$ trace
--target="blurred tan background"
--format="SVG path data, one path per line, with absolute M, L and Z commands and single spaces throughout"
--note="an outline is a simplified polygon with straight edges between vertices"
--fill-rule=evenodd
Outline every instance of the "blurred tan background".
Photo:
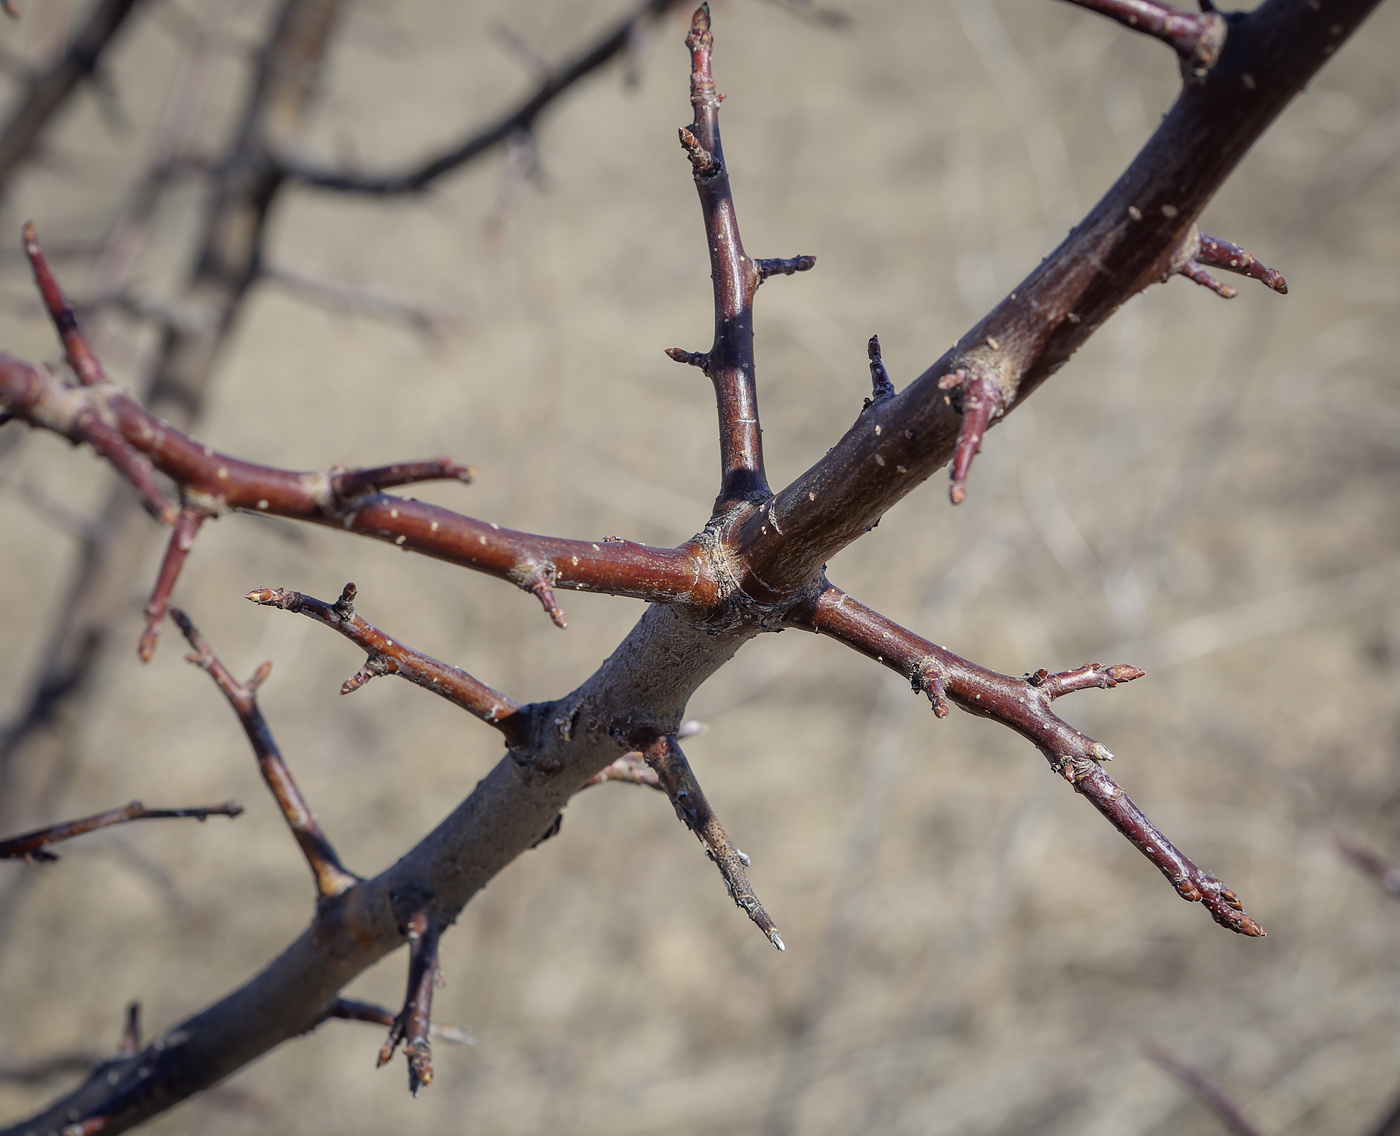
M 1202 220 L 1288 276 L 1286 299 L 1254 284 L 1229 303 L 1181 279 L 1136 298 L 1026 407 L 990 435 L 963 507 L 949 507 L 941 473 L 830 566 L 830 577 L 866 602 L 969 657 L 1010 674 L 1099 660 L 1143 665 L 1146 680 L 1062 702 L 1063 713 L 1119 755 L 1111 771 L 1184 851 L 1234 886 L 1270 937 L 1248 942 L 1212 925 L 1008 731 L 957 713 L 941 724 L 904 685 L 832 643 L 791 633 L 754 642 L 691 703 L 709 729 L 688 752 L 790 948 L 780 956 L 749 925 L 661 796 L 618 785 L 588 791 L 569 807 L 561 834 L 502 874 L 445 939 L 436 1018 L 472 1029 L 474 1048 L 435 1047 L 436 1082 L 414 1102 L 400 1061 L 374 1072 L 380 1029 L 332 1022 L 152 1125 L 158 1133 L 665 1133 L 1192 1134 L 1218 1131 L 1206 1112 L 1138 1054 L 1145 1035 L 1215 1072 L 1268 1132 L 1364 1133 L 1400 1090 L 1400 903 L 1340 861 L 1330 842 L 1342 832 L 1400 860 L 1400 215 L 1400 8 L 1381 10 L 1267 135 Z M 383 202 L 296 191 L 276 210 L 270 254 L 278 265 L 373 289 L 444 317 L 438 341 L 262 288 L 244 314 L 198 434 L 237 455 L 303 469 L 447 454 L 480 467 L 478 483 L 418 494 L 524 530 L 675 544 L 702 526 L 717 484 L 713 399 L 704 377 L 661 354 L 710 342 L 709 277 L 694 190 L 674 130 L 690 119 L 679 13 L 647 43 L 635 90 L 615 66 L 581 85 L 541 124 L 539 180 L 522 186 L 498 235 L 500 153 L 420 199 Z M 836 31 L 759 0 L 722 0 L 713 6 L 726 147 L 749 253 L 817 256 L 814 272 L 767 283 L 757 299 L 759 374 L 770 480 L 781 486 L 841 435 L 868 393 L 865 338 L 878 331 L 895 384 L 904 385 L 1039 260 L 1132 157 L 1177 91 L 1171 53 L 1107 22 L 1049 0 L 868 0 Z M 166 1028 L 247 978 L 305 926 L 313 892 L 231 714 L 168 631 L 151 666 L 136 662 L 139 612 L 164 543 L 155 538 L 88 721 L 56 820 L 139 798 L 153 806 L 241 799 L 249 812 L 234 823 L 132 825 L 64 845 L 57 865 L 0 864 L 0 873 L 34 873 L 0 941 L 0 1063 L 115 1046 L 124 1004 L 139 998 L 151 1030 Z M 343 700 L 336 691 L 363 659 L 325 629 L 241 599 L 250 587 L 285 586 L 327 598 L 354 579 L 365 618 L 523 700 L 560 696 L 586 677 L 641 612 L 632 601 L 565 593 L 566 633 L 510 586 L 337 534 L 235 515 L 205 529 L 175 595 L 237 673 L 275 661 L 261 702 L 291 766 L 349 867 L 377 873 L 443 816 L 501 755 L 494 733 L 422 691 L 386 678 Z M 400 165 L 505 108 L 533 79 L 495 30 L 500 20 L 549 59 L 565 57 L 626 6 L 361 0 L 340 34 L 305 151 L 374 168 Z M 82 95 L 5 207 L 0 347 L 33 359 L 59 358 L 15 253 L 25 217 L 55 245 L 99 240 L 145 161 L 179 50 L 170 28 L 190 1 L 150 8 L 118 46 L 110 75 L 134 125 L 114 133 Z M 0 719 L 21 707 L 74 554 L 73 523 L 100 502 L 112 475 L 85 453 L 26 436 L 0 470 Z M 199 201 L 193 187 L 170 198 L 138 282 L 156 297 L 180 276 Z M 40 51 L 79 10 L 68 0 L 25 1 L 24 19 L 0 31 L 16 51 Z M 242 62 L 226 52 L 201 136 L 214 146 L 241 94 Z M 152 341 L 110 321 L 103 339 L 117 381 L 134 382 Z M 397 1007 L 406 962 L 398 954 L 349 991 Z M 0 1118 L 22 1117 L 62 1087 L 0 1084 Z M 238 9 L 233 32 L 257 30 L 271 9 L 259 0 Z M 87 268 L 71 256 L 58 266 L 77 292 Z

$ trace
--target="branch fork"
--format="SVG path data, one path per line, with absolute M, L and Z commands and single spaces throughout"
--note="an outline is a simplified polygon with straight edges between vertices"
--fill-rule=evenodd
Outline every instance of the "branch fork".
M 1002 675 L 972 663 L 893 622 L 828 583 L 818 597 L 793 612 L 789 624 L 832 637 L 911 680 L 915 690 L 927 693 L 937 713 L 951 701 L 969 713 L 1001 722 L 1037 746 L 1053 770 L 1083 796 L 1164 875 L 1183 899 L 1201 903 L 1217 923 L 1245 936 L 1262 937 L 1263 929 L 1246 914 L 1234 892 L 1183 855 L 1151 822 L 1101 766 L 1113 756 L 1107 748 L 1063 721 L 1049 708 L 1053 699 L 1074 691 L 1097 688 L 1109 689 L 1142 676 L 1144 672 L 1133 666 L 1093 664 L 1054 674 L 1042 669 L 1020 678 Z

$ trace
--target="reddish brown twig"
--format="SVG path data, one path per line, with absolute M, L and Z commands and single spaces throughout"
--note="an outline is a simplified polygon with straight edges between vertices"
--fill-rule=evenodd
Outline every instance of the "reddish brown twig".
M 720 438 L 721 486 L 715 507 L 717 512 L 740 502 L 761 500 L 771 495 L 764 472 L 754 367 L 752 309 L 754 294 L 762 278 L 756 263 L 746 255 L 741 241 L 729 179 L 724 164 L 718 114 L 722 96 L 716 93 L 711 66 L 712 37 L 708 4 L 696 9 L 686 43 L 691 53 L 690 97 L 695 119 L 680 135 L 691 159 L 709 250 L 714 299 L 715 336 L 703 366 L 716 391 Z
M 423 502 L 378 493 L 350 498 L 337 497 L 336 486 L 362 487 L 386 476 L 384 467 L 364 472 L 340 469 L 305 473 L 258 465 L 223 454 L 157 420 L 114 385 L 74 388 L 16 359 L 0 354 L 0 408 L 70 439 L 96 443 L 92 432 L 100 428 L 118 441 L 123 452 L 139 450 L 179 486 L 186 502 L 212 515 L 233 508 L 321 524 L 363 535 L 506 579 L 537 595 L 541 578 L 550 586 L 603 592 L 662 602 L 712 595 L 717 581 L 702 571 L 692 548 L 662 549 L 626 542 L 612 544 L 538 536 L 512 531 Z M 119 460 L 121 455 L 103 450 L 125 476 L 134 480 L 138 474 Z M 403 463 L 397 468 L 426 470 L 437 463 Z M 427 477 L 460 478 L 459 466 Z M 111 418 L 116 428 L 107 426 L 98 414 Z M 171 524 L 179 514 L 169 502 Z
M 1238 289 L 1221 281 L 1203 267 L 1200 263 L 1193 259 L 1188 259 L 1176 270 L 1178 274 L 1195 283 L 1211 290 L 1221 297 L 1227 299 L 1232 299 L 1238 295 Z
M 1044 669 L 1038 670 L 1027 676 L 1026 681 L 1032 685 L 1042 689 L 1051 700 L 1066 694 L 1088 689 L 1111 689 L 1122 683 L 1129 682 L 1145 676 L 1145 672 L 1131 665 L 1121 664 L 1106 666 L 1100 663 L 1091 663 L 1072 670 L 1053 674 Z
M 436 918 L 421 909 L 409 917 L 407 931 L 410 948 L 407 990 L 403 1008 L 395 1018 L 377 1059 L 376 1067 L 381 1067 L 389 1061 L 400 1042 L 404 1042 L 409 1071 L 409 1088 L 414 1097 L 433 1080 L 430 1037 L 431 1009 L 434 988 L 440 979 L 437 961 L 439 933 Z
M 194 650 L 186 659 L 209 674 L 238 717 L 252 746 L 263 778 L 277 802 L 311 870 L 320 898 L 325 899 L 342 894 L 360 881 L 344 868 L 295 782 L 256 703 L 256 692 L 271 671 L 271 663 L 263 663 L 246 684 L 239 683 L 217 657 L 185 613 L 176 607 L 169 612 Z
M 709 358 L 708 353 L 692 352 L 679 348 L 667 348 L 664 353 L 673 360 L 680 363 L 697 367 L 708 374 Z
M 148 512 L 164 524 L 175 524 L 179 507 L 167 498 L 154 478 L 151 461 L 140 453 L 110 422 L 102 398 L 82 399 L 66 413 L 68 429 L 63 432 L 74 441 L 85 441 L 110 461 L 136 490 Z M 36 283 L 62 343 L 70 365 L 82 384 L 101 393 L 114 390 L 76 321 L 72 308 L 57 283 L 42 251 L 33 225 L 27 222 L 23 229 L 24 246 L 34 272 Z M 60 389 L 59 402 L 66 387 L 55 376 L 53 381 Z
M 327 1014 L 329 1018 L 363 1022 L 392 1028 L 397 1018 L 396 1013 L 386 1007 L 371 1003 L 349 999 L 337 998 L 332 1004 Z M 432 1021 L 429 1028 L 429 1037 L 455 1045 L 475 1045 L 476 1039 L 469 1030 L 459 1027 L 441 1025 Z
M 809 271 L 815 266 L 816 258 L 811 255 L 801 255 L 793 258 L 779 259 L 758 259 L 754 261 L 755 266 L 761 281 L 776 275 L 790 276 L 798 272 Z
M 25 253 L 29 260 L 38 291 L 63 346 L 70 366 L 81 383 L 87 386 L 99 386 L 108 382 L 105 372 L 80 328 L 73 308 L 57 283 L 39 243 L 35 226 L 30 222 L 25 222 L 22 231 Z
M 557 603 L 551 585 L 551 577 L 547 568 L 541 567 L 531 577 L 526 587 L 539 601 L 544 610 L 558 629 L 565 629 L 567 625 L 566 615 Z
M 862 412 L 877 404 L 895 397 L 896 391 L 882 359 L 881 348 L 877 335 L 872 335 L 868 342 L 868 355 L 872 386 L 872 395 L 864 401 Z
M 1069 0 L 1077 5 L 1106 16 L 1130 28 L 1153 36 L 1170 45 L 1179 55 L 1183 76 L 1189 81 L 1200 82 L 1218 60 L 1225 44 L 1227 33 L 1227 21 L 1205 0 L 1202 4 L 1203 11 L 1199 14 L 1184 12 L 1153 0 Z
M 956 506 L 966 498 L 966 483 L 974 457 L 980 450 L 981 442 L 992 419 L 1004 412 L 1004 397 L 992 374 L 970 362 L 967 367 L 943 376 L 937 386 L 946 393 L 951 403 L 961 416 L 956 446 L 950 470 L 950 500 Z
M 184 505 L 177 519 L 150 598 L 144 610 L 146 626 L 138 645 L 138 655 L 143 662 L 149 662 L 155 652 L 160 627 L 164 619 L 174 587 L 186 558 L 207 515 L 203 510 Z
M 1197 229 L 1198 247 L 1194 259 L 1201 264 L 1213 266 L 1260 281 L 1273 290 L 1281 294 L 1288 294 L 1287 284 L 1282 274 L 1261 264 L 1254 256 L 1240 246 L 1215 238 Z
M 910 679 L 917 689 L 935 688 L 967 712 L 1001 722 L 1035 744 L 1053 767 L 1164 874 L 1184 900 L 1202 903 L 1216 922 L 1245 936 L 1263 936 L 1263 929 L 1246 914 L 1234 893 L 1187 858 L 1159 831 L 1100 765 L 1113 757 L 1106 747 L 1067 724 L 1049 709 L 1052 698 L 1071 691 L 1129 681 L 1142 673 L 1131 667 L 1087 667 L 1053 676 L 1046 673 L 1040 682 L 1002 675 L 972 663 L 918 636 L 862 604 L 830 584 L 816 600 L 792 613 L 791 624 L 833 637 Z
M 146 1050 L 130 1067 L 94 1077 L 19 1129 L 52 1130 L 69 1115 L 90 1116 L 122 1105 L 124 1127 L 154 1115 L 320 1020 L 344 983 L 403 942 L 400 928 L 384 915 L 404 894 L 431 894 L 444 922 L 556 821 L 562 800 L 617 757 L 615 739 L 648 722 L 665 735 L 691 694 L 748 639 L 779 626 L 800 626 L 821 584 L 821 566 L 953 455 L 960 420 L 936 382 L 974 359 L 996 373 L 1009 410 L 1029 395 L 1126 299 L 1169 273 L 1195 218 L 1242 155 L 1375 5 L 1373 0 L 1265 0 L 1254 11 L 1234 15 L 1228 49 L 1204 82 L 1188 89 L 1132 166 L 1066 241 L 961 341 L 895 397 L 871 409 L 814 467 L 760 508 L 737 507 L 705 534 L 726 566 L 725 590 L 713 590 L 709 554 L 686 548 L 671 566 L 694 571 L 694 580 L 671 596 L 680 611 L 651 606 L 619 649 L 573 694 L 534 709 L 556 729 L 538 731 L 529 752 L 509 754 L 435 831 L 379 877 L 356 888 L 343 903 L 322 905 L 311 927 L 254 980 L 179 1026 L 181 1046 Z M 1027 681 L 983 673 L 919 640 L 905 643 L 915 660 L 933 658 L 953 700 L 978 713 L 977 682 L 1027 701 L 1027 716 L 1002 718 L 1034 737 L 1047 723 Z M 883 661 L 888 651 L 879 626 L 862 628 L 851 644 Z M 1148 855 L 1162 867 L 1178 854 L 1143 820 Z M 1194 879 L 1214 885 L 1192 897 L 1229 906 L 1234 897 L 1192 866 Z M 659 556 L 633 565 L 653 586 L 669 562 Z M 1072 760 L 1064 761 L 1081 792 L 1113 782 L 1078 776 Z M 9 392 L 16 367 L 0 366 L 0 387 Z M 1060 722 L 1067 745 L 1089 742 Z M 400 507 L 376 498 L 356 512 Z M 242 1041 L 236 1055 L 227 1051 L 229 1030 Z
M 397 642 L 358 615 L 354 609 L 355 585 L 348 582 L 334 605 L 290 590 L 262 589 L 249 592 L 246 598 L 256 603 L 306 615 L 345 636 L 368 653 L 364 667 L 342 685 L 342 694 L 350 693 L 378 675 L 395 674 L 437 694 L 500 730 L 510 744 L 518 747 L 528 743 L 530 725 L 519 704 L 463 671 Z
M 1372 877 L 1389 893 L 1400 896 L 1400 868 L 1393 865 L 1372 850 L 1340 836 L 1333 836 L 1334 845 L 1343 858 L 1364 873 Z
M 127 806 L 0 840 L 0 859 L 23 859 L 31 863 L 56 861 L 59 857 L 45 849 L 47 845 L 67 840 L 94 830 L 139 820 L 192 818 L 201 821 L 216 815 L 235 817 L 243 812 L 243 807 L 234 801 L 212 806 L 159 809 L 147 809 L 137 800 Z
M 674 735 L 668 734 L 650 738 L 638 747 L 646 762 L 654 770 L 678 817 L 700 840 L 708 856 L 718 867 L 731 897 L 779 951 L 785 951 L 785 945 L 777 928 L 755 894 L 746 874 L 749 858 L 732 844 L 714 813 Z
M 1182 1062 L 1153 1039 L 1147 1038 L 1139 1043 L 1142 1054 L 1189 1091 L 1216 1116 L 1234 1136 L 1267 1136 L 1263 1129 L 1253 1123 L 1213 1077 L 1204 1071 Z
M 469 485 L 478 473 L 475 467 L 461 465 L 446 458 L 429 460 L 397 463 L 387 466 L 358 469 L 333 468 L 330 477 L 330 489 L 333 499 L 341 506 L 347 506 L 364 497 L 377 494 L 389 488 L 434 481 L 453 480 Z

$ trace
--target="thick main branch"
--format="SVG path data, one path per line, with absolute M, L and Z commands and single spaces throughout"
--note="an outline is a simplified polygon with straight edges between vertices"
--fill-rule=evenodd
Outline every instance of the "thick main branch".
M 962 419 L 939 381 L 963 368 L 992 376 L 1009 413 L 1060 367 L 1119 306 L 1151 284 L 1176 272 L 1194 235 L 1195 219 L 1253 144 L 1380 0 L 1267 0 L 1251 13 L 1229 15 L 1229 34 L 1220 59 L 1202 82 L 1187 85 L 1163 122 L 1126 171 L 1066 239 L 992 311 L 895 398 L 873 405 L 817 463 L 779 493 L 764 512 L 751 511 L 736 534 L 750 573 L 743 587 L 758 598 L 773 599 L 811 582 L 831 556 L 863 535 L 886 511 L 952 458 Z

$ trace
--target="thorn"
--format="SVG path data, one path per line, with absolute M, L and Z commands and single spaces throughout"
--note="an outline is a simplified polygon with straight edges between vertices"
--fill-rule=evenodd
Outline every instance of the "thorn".
M 1282 274 L 1261 264 L 1254 256 L 1240 246 L 1218 239 L 1198 230 L 1199 248 L 1196 257 L 1198 264 L 1209 265 L 1258 280 L 1276 292 L 1286 295 L 1288 291 L 1287 284 Z
M 868 354 L 872 385 L 872 396 L 864 401 L 863 410 L 894 397 L 896 392 L 882 360 L 880 343 L 877 335 L 872 335 L 868 342 Z
M 141 1023 L 141 1003 L 133 1000 L 127 1007 L 126 1016 L 118 1051 L 120 1056 L 131 1056 L 140 1051 Z
M 951 480 L 950 499 L 955 506 L 966 499 L 966 482 L 974 457 L 978 453 L 989 422 L 1003 412 L 1002 394 L 997 384 L 985 373 L 972 373 L 962 369 L 939 379 L 939 388 L 953 393 L 953 405 L 961 416 L 957 444 L 950 471 Z
M 943 677 L 937 669 L 930 667 L 915 675 L 913 682 L 914 690 L 925 694 L 929 698 L 934 715 L 940 719 L 946 718 L 950 711 Z
M 373 678 L 390 673 L 391 665 L 383 657 L 370 656 L 358 672 L 343 682 L 340 692 L 344 696 L 365 685 Z
M 528 590 L 538 598 L 543 608 L 558 628 L 563 629 L 567 627 L 567 620 L 564 612 L 558 607 L 551 587 L 546 577 L 541 575 L 528 585 Z

